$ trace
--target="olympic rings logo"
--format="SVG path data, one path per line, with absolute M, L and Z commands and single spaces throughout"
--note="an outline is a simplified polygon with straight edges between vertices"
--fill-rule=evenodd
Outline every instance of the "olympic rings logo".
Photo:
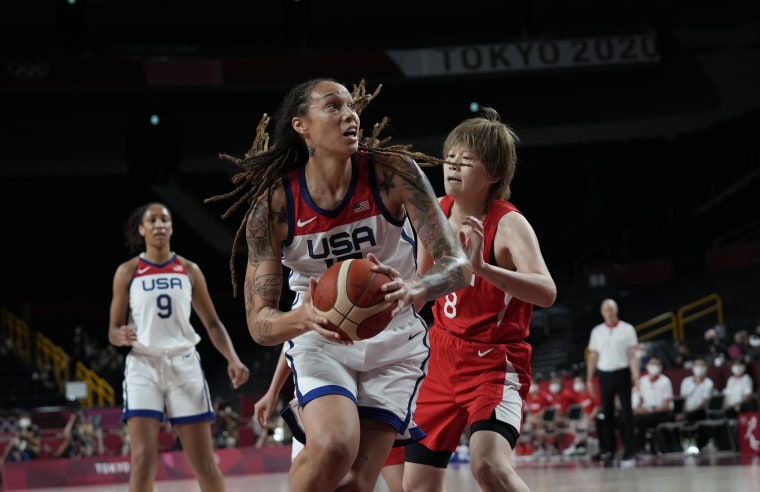
M 31 62 L 27 63 L 7 63 L 7 73 L 14 78 L 19 81 L 41 80 L 47 77 L 51 71 L 51 66 L 44 62 Z

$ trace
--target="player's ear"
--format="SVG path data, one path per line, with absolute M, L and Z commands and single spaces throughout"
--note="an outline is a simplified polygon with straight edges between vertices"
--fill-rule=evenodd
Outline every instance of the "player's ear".
M 291 118 L 291 124 L 294 130 L 298 133 L 302 135 L 306 134 L 308 131 L 308 126 L 304 118 L 299 116 Z

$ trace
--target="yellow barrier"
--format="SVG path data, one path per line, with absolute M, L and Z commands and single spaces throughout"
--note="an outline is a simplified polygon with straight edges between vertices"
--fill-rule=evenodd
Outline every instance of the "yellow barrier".
M 687 324 L 715 313 L 717 324 L 723 324 L 724 319 L 722 298 L 716 293 L 712 293 L 702 298 L 685 305 L 680 308 L 677 313 L 680 329 L 680 337 L 684 340 L 684 329 Z
M 26 323 L 11 312 L 4 308 L 1 309 L 0 314 L 2 317 L 2 322 L 6 327 L 8 332 L 8 336 L 12 344 L 12 348 L 21 359 L 27 363 L 31 363 L 31 342 L 30 329 Z
M 27 323 L 5 308 L 0 308 L 0 320 L 6 328 L 14 350 L 25 363 L 49 366 L 57 389 L 61 394 L 65 394 L 65 383 L 70 380 L 70 358 L 66 351 L 56 344 L 41 332 L 36 332 L 34 339 L 34 360 L 32 359 L 31 338 L 32 332 Z M 113 387 L 104 379 L 88 368 L 81 362 L 77 360 L 75 368 L 75 379 L 86 382 L 88 389 L 88 397 L 80 402 L 83 406 L 114 406 L 115 402 Z
M 69 370 L 70 360 L 68 354 L 59 346 L 53 342 L 42 333 L 37 332 L 35 336 L 35 358 L 39 368 L 41 363 L 50 367 L 56 385 L 60 393 L 65 393 L 65 384 L 69 379 Z
M 88 368 L 81 362 L 77 360 L 75 368 L 75 377 L 79 380 L 86 382 L 88 389 L 88 394 L 85 400 L 84 405 L 88 407 L 97 406 L 101 407 L 106 406 L 114 406 L 115 402 L 113 387 L 104 379 Z
M 637 333 L 650 329 L 646 333 L 637 335 L 640 343 L 651 339 L 661 334 L 671 332 L 673 340 L 683 340 L 679 336 L 681 332 L 678 325 L 678 321 L 674 313 L 670 312 L 666 312 L 652 318 L 635 326 Z

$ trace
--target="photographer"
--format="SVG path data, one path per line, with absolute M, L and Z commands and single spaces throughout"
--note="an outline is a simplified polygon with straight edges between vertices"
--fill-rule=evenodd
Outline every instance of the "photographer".
M 225 400 L 219 400 L 214 402 L 214 410 L 216 417 L 213 428 L 214 438 L 214 448 L 233 448 L 237 446 L 239 433 L 238 431 L 240 416 L 232 407 L 230 403 Z
M 31 417 L 28 413 L 24 413 L 19 416 L 17 434 L 10 441 L 5 450 L 2 461 L 27 461 L 37 458 L 41 450 L 40 428 L 31 422 Z
M 56 457 L 80 458 L 93 456 L 95 447 L 95 427 L 92 421 L 88 419 L 83 411 L 79 410 L 71 414 L 64 430 L 65 441 L 61 445 L 55 454 Z

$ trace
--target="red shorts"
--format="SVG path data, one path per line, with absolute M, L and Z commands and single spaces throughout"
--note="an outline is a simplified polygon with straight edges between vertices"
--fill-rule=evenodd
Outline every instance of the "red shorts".
M 428 374 L 420 388 L 413 420 L 427 434 L 421 443 L 434 452 L 445 450 L 454 452 L 467 425 L 478 421 L 495 419 L 510 425 L 519 433 L 521 427 L 523 411 L 523 400 L 530 385 L 530 366 L 531 346 L 526 343 L 492 344 L 473 342 L 451 334 L 442 329 L 432 328 L 429 333 L 431 352 L 429 362 Z

